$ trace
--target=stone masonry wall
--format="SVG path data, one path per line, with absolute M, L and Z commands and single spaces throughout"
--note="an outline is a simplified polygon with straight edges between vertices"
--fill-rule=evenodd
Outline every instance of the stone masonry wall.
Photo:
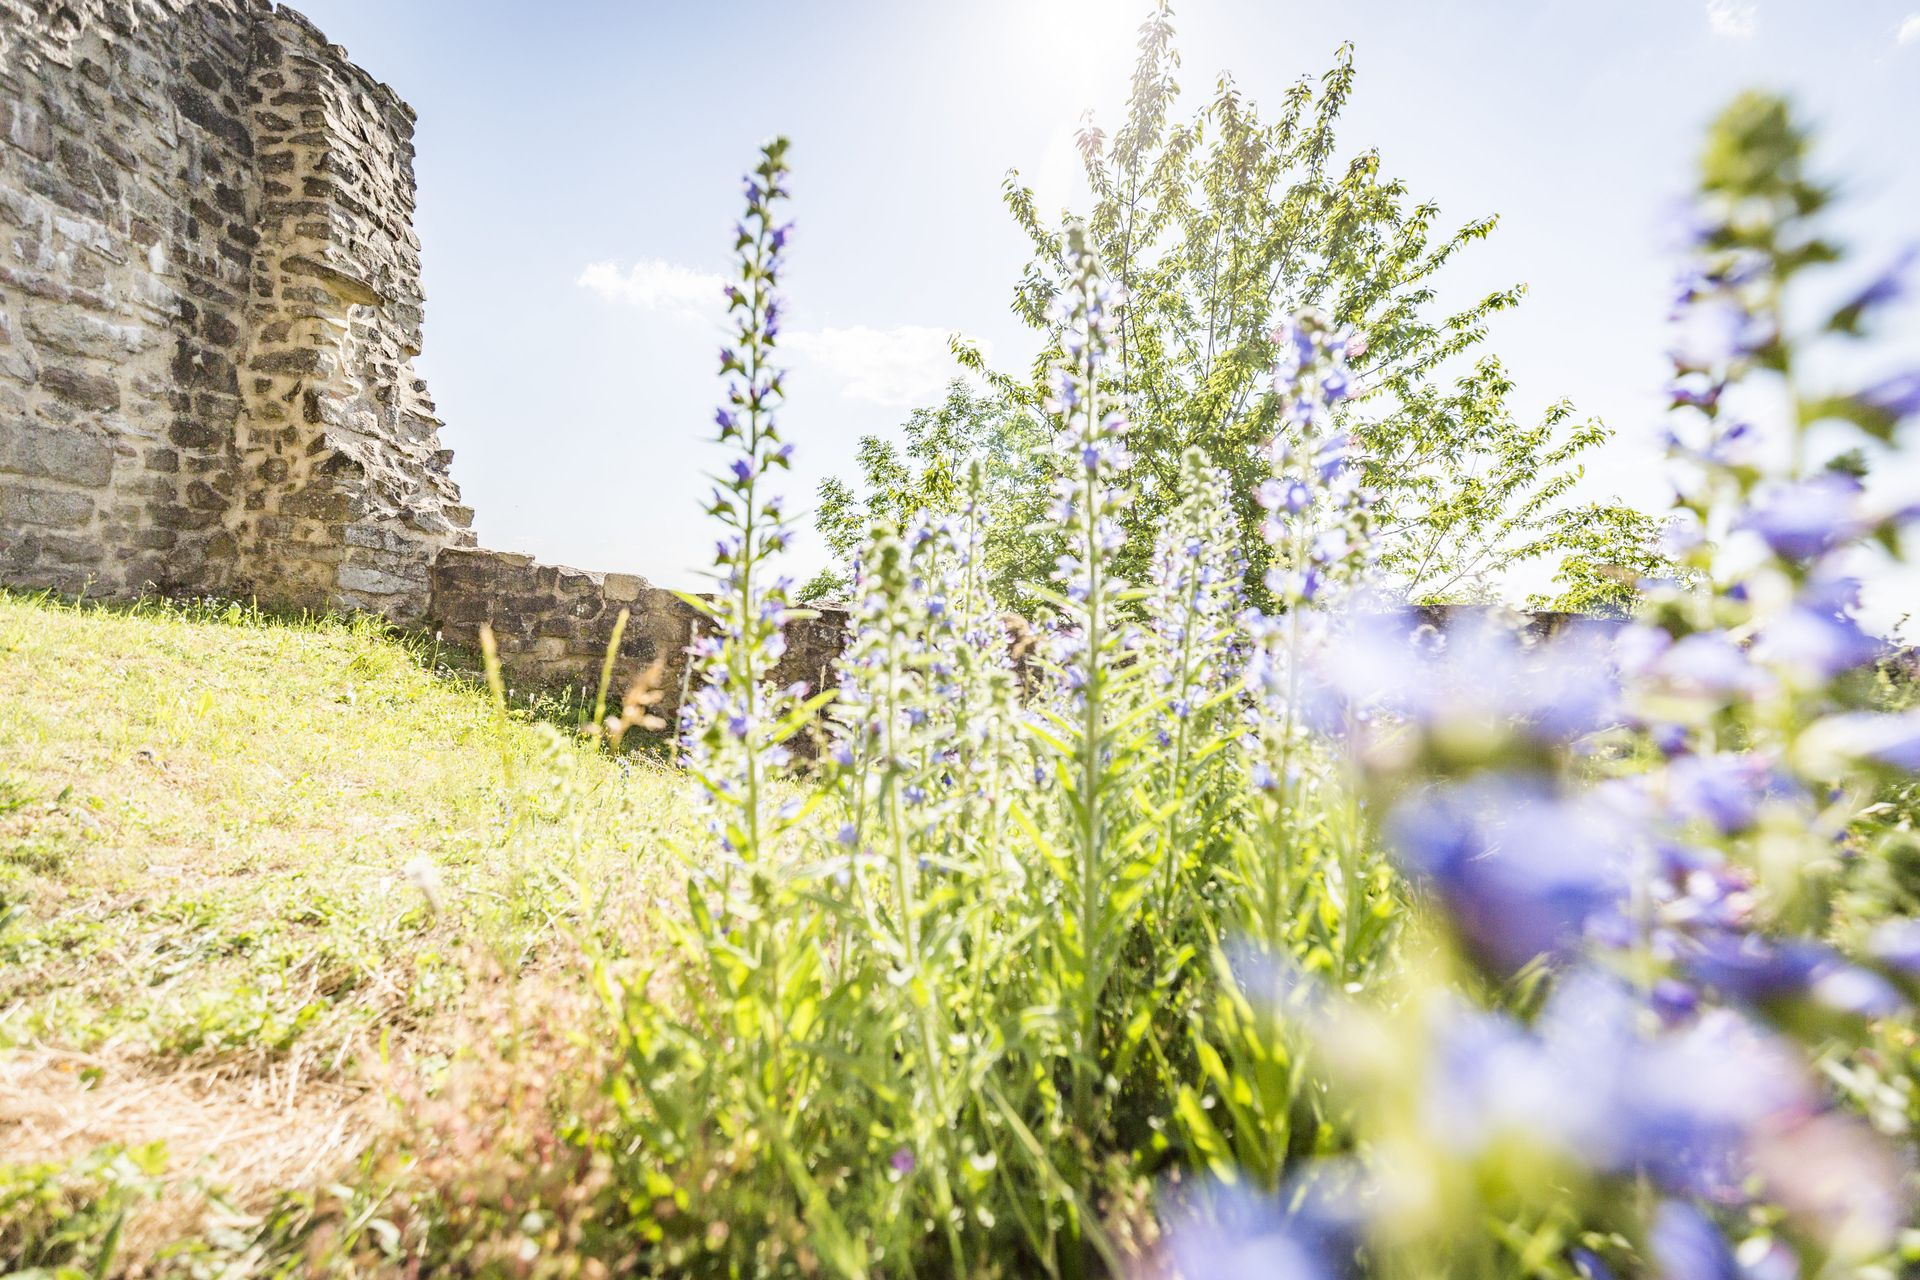
M 524 682 L 589 690 L 596 687 L 620 609 L 630 612 L 617 655 L 612 696 L 615 702 L 633 677 L 657 659 L 663 663 L 662 685 L 672 706 L 686 672 L 686 647 L 703 626 L 700 613 L 676 595 L 629 574 L 597 573 L 540 564 L 526 556 L 481 550 L 450 549 L 437 556 L 433 569 L 431 623 L 446 641 L 477 650 L 482 623 L 492 628 L 503 666 Z M 826 608 L 818 617 L 789 624 L 786 632 L 787 650 L 773 673 L 776 684 L 804 683 L 810 691 L 824 688 L 847 631 L 845 612 Z
M 418 241 L 413 231 L 412 111 L 386 87 L 345 61 L 344 55 L 299 14 L 279 7 L 256 23 L 250 70 L 250 126 L 261 176 L 260 247 L 254 258 L 249 307 L 253 339 L 242 379 L 243 412 L 239 440 L 245 495 L 236 527 L 245 586 L 289 603 L 380 612 L 401 622 L 419 622 L 428 610 L 429 565 L 440 547 L 472 544 L 471 517 L 447 471 L 452 452 L 440 449 L 434 407 L 410 363 L 421 347 L 422 306 Z
M 295 13 L 258 0 L 0 0 L 0 582 L 117 597 L 147 592 L 249 594 L 279 605 L 374 609 L 407 623 L 427 614 L 429 562 L 440 547 L 472 543 L 425 390 L 410 367 L 421 341 L 418 247 L 412 232 L 411 111 Z
M 215 5 L 179 13 L 0 0 L 0 564 L 13 584 L 124 594 L 150 584 L 164 590 L 217 590 L 225 583 L 235 550 L 224 519 L 238 495 L 233 436 L 239 408 L 231 371 L 244 352 L 244 314 L 257 196 L 250 139 L 237 122 L 248 43 L 236 13 Z

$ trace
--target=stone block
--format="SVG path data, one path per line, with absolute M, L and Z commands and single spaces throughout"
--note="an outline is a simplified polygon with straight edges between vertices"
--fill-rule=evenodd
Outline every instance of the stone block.
M 414 542 L 394 530 L 377 524 L 358 523 L 348 526 L 345 535 L 347 545 L 378 551 L 397 553 L 406 552 L 414 547 Z
M 108 360 L 123 359 L 140 353 L 153 343 L 151 331 L 139 325 L 121 325 L 70 307 L 47 304 L 37 304 L 25 309 L 22 328 L 26 336 L 40 349 L 80 357 Z
M 638 576 L 618 573 L 607 573 L 604 578 L 603 589 L 608 600 L 620 604 L 630 604 L 637 601 L 642 590 L 646 585 L 645 581 Z
M 422 581 L 358 565 L 343 565 L 339 570 L 337 581 L 340 589 L 370 595 L 401 595 L 420 590 L 423 585 Z
M 217 350 L 189 342 L 183 338 L 178 344 L 172 365 L 172 372 L 179 386 L 237 396 L 240 392 L 237 370 L 232 360 Z
M 198 510 L 182 505 L 162 504 L 149 509 L 150 517 L 158 527 L 184 531 L 193 531 L 211 528 L 220 522 L 223 513 L 219 510 Z
M 221 348 L 229 348 L 237 343 L 241 335 L 241 328 L 231 317 L 217 309 L 208 308 L 201 318 L 201 334 L 210 345 Z
M 156 528 L 141 528 L 133 531 L 129 536 L 133 546 L 139 549 L 164 551 L 172 548 L 178 544 L 178 536 L 174 531 Z
M 207 512 L 224 512 L 229 505 L 225 497 L 211 485 L 201 480 L 192 481 L 186 488 L 184 498 L 186 505 L 198 511 Z
M 10 484 L 0 487 L 0 524 L 15 525 L 31 525 L 46 529 L 72 529 L 85 526 L 92 520 L 95 510 L 94 502 L 87 494 L 63 490 Z
M 172 91 L 172 98 L 182 117 L 217 137 L 242 155 L 251 156 L 253 149 L 251 133 L 239 117 L 196 88 L 185 85 L 175 85 Z
M 45 112 L 22 100 L 0 100 L 0 134 L 5 140 L 34 158 L 43 161 L 50 160 L 54 153 L 54 141 L 50 118 Z
M 483 597 L 469 597 L 447 600 L 436 594 L 433 600 L 434 613 L 446 622 L 473 625 L 489 620 L 491 613 L 488 600 Z
M 40 385 L 58 399 L 81 410 L 102 411 L 117 409 L 120 405 L 120 389 L 111 378 L 61 366 L 47 366 L 40 371 Z
M 318 487 L 309 487 L 288 496 L 281 505 L 282 512 L 291 516 L 324 521 L 345 521 L 352 513 L 352 502 L 349 495 L 334 489 Z
M 229 433 L 221 430 L 217 427 L 188 418 L 182 418 L 172 423 L 168 431 L 168 440 L 181 449 L 200 450 L 215 448 L 229 438 Z
M 85 488 L 102 488 L 109 482 L 113 468 L 113 448 L 103 436 L 81 429 L 56 430 L 21 422 L 0 423 L 0 470 L 22 476 L 50 479 Z
M 307 346 L 257 354 L 248 361 L 248 369 L 270 374 L 330 377 L 334 364 L 332 357 L 317 348 Z

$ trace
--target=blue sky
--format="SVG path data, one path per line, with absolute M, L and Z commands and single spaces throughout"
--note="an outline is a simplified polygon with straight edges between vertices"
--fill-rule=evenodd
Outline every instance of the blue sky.
M 583 567 L 638 572 L 663 585 L 694 586 L 710 540 L 699 516 L 720 321 L 706 277 L 725 269 L 740 173 L 767 136 L 791 136 L 799 233 L 792 256 L 789 433 L 799 446 L 792 498 L 809 501 L 821 476 L 848 472 L 857 436 L 892 429 L 951 376 L 944 335 L 957 330 L 983 341 L 1003 368 L 1024 365 L 1032 343 L 1007 310 L 1025 252 L 998 196 L 1006 170 L 1017 168 L 1050 210 L 1079 200 L 1071 138 L 1084 108 L 1111 127 L 1119 113 L 1144 0 L 729 0 L 728 4 L 466 0 L 295 0 L 296 5 L 418 110 L 418 195 L 429 307 L 422 360 L 484 544 Z M 1265 105 L 1302 74 L 1318 75 L 1342 40 L 1355 42 L 1360 81 L 1341 130 L 1348 151 L 1374 146 L 1417 197 L 1438 200 L 1449 223 L 1498 212 L 1501 229 L 1447 271 L 1449 301 L 1524 280 L 1530 299 L 1494 325 L 1491 347 L 1507 361 L 1529 413 L 1565 395 L 1618 430 L 1585 488 L 1662 506 L 1656 443 L 1669 263 L 1658 240 L 1661 215 L 1689 180 L 1700 127 L 1733 92 L 1754 85 L 1787 90 L 1822 128 L 1823 159 L 1849 191 L 1843 225 L 1865 271 L 1920 233 L 1920 0 L 1185 0 L 1174 7 L 1190 104 L 1225 70 Z M 1906 350 L 1920 349 L 1920 326 L 1907 325 Z M 810 537 L 795 568 L 819 561 Z

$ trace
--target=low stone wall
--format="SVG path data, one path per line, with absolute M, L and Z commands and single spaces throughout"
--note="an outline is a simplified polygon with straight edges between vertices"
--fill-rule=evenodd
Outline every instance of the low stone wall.
M 1465 605 L 1412 605 L 1410 612 L 1423 623 L 1443 633 L 1452 630 L 1462 622 L 1487 616 L 1490 606 L 1469 604 Z M 1616 620 L 1568 612 L 1540 610 L 1522 613 L 1524 631 L 1536 637 L 1550 638 L 1577 622 L 1598 623 L 1602 625 L 1618 625 Z
M 432 565 L 429 621 L 444 641 L 477 650 L 482 625 L 492 628 L 503 667 L 519 682 L 594 691 L 621 609 L 630 612 L 616 659 L 612 698 L 616 700 L 632 678 L 657 660 L 663 665 L 662 681 L 671 709 L 687 672 L 686 646 L 701 633 L 704 617 L 682 598 L 630 574 L 592 572 L 538 563 L 529 556 L 476 549 L 442 550 Z M 818 617 L 794 622 L 787 630 L 787 651 L 773 674 L 778 684 L 803 683 L 810 691 L 823 688 L 846 635 L 846 614 L 829 608 Z

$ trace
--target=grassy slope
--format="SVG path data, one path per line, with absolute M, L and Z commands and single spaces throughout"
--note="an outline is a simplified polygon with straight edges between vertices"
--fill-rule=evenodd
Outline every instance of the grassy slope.
M 503 723 L 480 685 L 364 624 L 274 622 L 242 610 L 82 609 L 0 593 L 0 922 L 0 1006 L 0 1162 L 67 1161 L 101 1144 L 167 1143 L 149 1162 L 165 1177 L 218 1187 L 240 1208 L 282 1188 L 339 1174 L 383 1122 L 384 1093 L 368 1085 L 385 1063 L 446 1063 L 463 1052 L 460 1007 L 483 969 L 505 985 L 536 983 L 569 953 L 581 883 L 612 887 L 613 909 L 644 920 L 668 863 L 660 838 L 683 819 L 678 790 L 657 765 L 612 760 L 522 713 Z M 0 1255 L 6 1251 L 5 1177 L 0 1175 Z

